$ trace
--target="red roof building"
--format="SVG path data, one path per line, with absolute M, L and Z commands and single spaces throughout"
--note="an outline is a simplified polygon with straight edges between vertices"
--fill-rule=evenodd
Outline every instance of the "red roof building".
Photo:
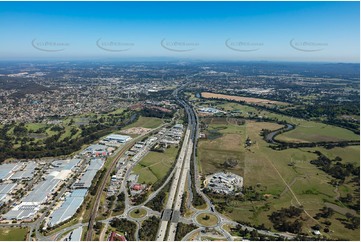
M 134 184 L 132 187 L 132 189 L 137 191 L 142 190 L 142 185 L 140 184 Z
M 125 236 L 118 234 L 117 233 L 113 231 L 110 235 L 108 241 L 127 241 L 125 237 Z

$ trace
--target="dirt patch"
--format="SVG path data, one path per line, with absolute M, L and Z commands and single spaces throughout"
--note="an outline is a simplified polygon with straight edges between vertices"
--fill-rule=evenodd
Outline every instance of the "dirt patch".
M 325 206 L 331 208 L 335 211 L 341 214 L 346 215 L 344 214 L 349 213 L 355 216 L 357 216 L 356 210 L 355 212 L 354 210 L 347 208 L 338 206 L 338 205 L 326 202 L 325 201 Z
M 125 134 L 137 134 L 141 135 L 146 133 L 150 131 L 152 129 L 139 127 L 133 127 L 135 128 L 131 128 L 124 130 L 120 131 Z
M 237 101 L 243 101 L 248 103 L 265 104 L 277 104 L 286 105 L 287 103 L 276 101 L 266 99 L 256 98 L 247 97 L 237 96 L 228 95 L 211 93 L 207 92 L 202 92 L 201 95 L 205 98 L 210 98 L 223 99 Z

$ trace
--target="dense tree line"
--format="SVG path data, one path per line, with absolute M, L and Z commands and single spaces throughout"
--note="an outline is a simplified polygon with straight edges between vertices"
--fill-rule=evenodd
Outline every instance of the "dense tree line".
M 360 131 L 360 126 L 359 122 L 354 122 L 343 119 L 337 118 L 337 116 L 344 115 L 354 115 L 358 116 L 360 113 L 360 108 L 358 104 L 349 102 L 344 104 L 339 103 L 337 104 L 330 104 L 304 105 L 297 107 L 295 106 L 291 108 L 280 109 L 278 106 L 268 106 L 249 103 L 242 101 L 226 100 L 229 102 L 237 103 L 248 106 L 282 115 L 309 120 L 310 119 L 315 119 L 321 122 L 334 125 L 351 130 L 358 135 Z M 221 99 L 215 98 L 206 98 L 213 100 L 219 100 Z M 325 119 L 319 119 L 324 116 L 328 117 Z M 247 96 L 253 96 L 248 94 L 247 94 Z
M 193 195 L 193 199 L 192 201 L 193 205 L 197 207 L 198 206 L 202 206 L 206 204 L 206 203 L 202 197 L 197 191 L 195 186 L 194 171 L 194 166 L 192 165 L 191 164 L 190 169 L 191 183 L 191 191 Z
M 156 197 L 155 197 L 145 205 L 147 206 L 153 210 L 160 212 L 163 210 L 164 202 L 165 197 L 166 199 L 166 194 L 162 189 L 157 195 Z
M 154 216 L 153 216 L 142 222 L 142 226 L 139 231 L 139 239 L 143 241 L 154 241 L 156 240 L 156 236 L 160 220 L 160 219 Z
M 125 196 L 124 192 L 121 192 L 117 197 L 115 208 L 114 207 L 113 212 L 117 212 L 116 213 L 124 211 L 125 207 Z
M 107 169 L 108 168 L 104 168 L 103 170 L 97 172 L 96 175 L 92 181 L 92 183 L 89 189 L 89 191 L 90 195 L 94 196 L 94 194 L 95 196 L 98 188 L 98 183 L 100 183 L 103 179 L 106 173 Z
M 161 212 L 163 209 L 164 205 L 164 201 L 166 197 L 166 192 L 168 192 L 170 188 L 172 181 L 171 179 L 159 192 L 153 199 L 149 201 L 146 205 L 147 206 L 152 209 L 156 211 Z
M 338 157 L 333 160 L 331 160 L 320 152 L 318 151 L 313 152 L 318 155 L 318 158 L 309 162 L 314 165 L 315 165 L 321 170 L 325 172 L 335 178 L 341 180 L 341 182 L 344 182 L 346 178 L 350 176 L 354 176 L 358 178 L 359 180 L 360 176 L 360 167 L 348 162 L 344 164 L 340 162 L 342 159 Z
M 139 95 L 138 99 L 142 101 L 151 100 L 155 100 L 162 101 L 166 99 L 171 99 L 172 97 L 173 90 L 158 90 L 158 92 L 148 92 L 147 94 L 141 93 Z
M 119 231 L 124 233 L 126 238 L 131 241 L 135 241 L 135 235 L 134 237 L 136 230 L 136 224 L 126 219 L 113 218 L 110 222 L 110 225 L 115 228 Z
M 198 227 L 193 224 L 185 224 L 180 222 L 177 226 L 175 238 L 176 241 L 181 241 L 185 235 L 186 235 L 190 232 L 198 228 Z
M 360 218 L 349 213 L 346 213 L 346 219 L 341 218 L 337 218 L 345 227 L 346 228 L 351 229 L 349 230 L 354 230 L 359 228 L 360 226 Z
M 158 109 L 148 108 L 150 107 L 144 107 L 140 112 L 141 115 L 147 117 L 152 117 L 168 119 L 173 117 L 174 113 L 174 111 L 170 112 L 164 112 Z
M 148 196 L 148 193 L 144 192 L 143 193 L 136 195 L 132 197 L 132 202 L 135 204 L 133 205 L 138 205 L 146 201 Z
M 186 210 L 186 206 L 187 200 L 186 200 L 188 192 L 186 190 L 185 192 L 182 196 L 182 201 L 180 209 L 180 214 L 183 216 L 185 214 Z
M 231 227 L 231 232 L 245 239 L 252 241 L 281 241 L 285 239 L 279 236 L 273 236 L 260 234 L 256 229 L 250 230 L 246 229 L 248 228 L 243 229 L 241 225 L 238 224 L 236 227 L 232 228 Z M 263 228 L 258 228 L 261 229 Z
M 273 223 L 273 227 L 278 231 L 294 233 L 296 234 L 301 233 L 303 224 L 300 218 L 298 218 L 302 215 L 303 209 L 292 206 L 288 208 L 283 208 L 279 210 L 274 212 L 269 216 L 269 220 Z
M 315 215 L 314 218 L 317 219 L 322 218 L 320 217 L 325 218 L 327 218 L 325 219 L 332 217 L 333 213 L 334 215 L 334 210 L 332 208 L 326 207 L 322 207 L 324 208 L 320 209 L 320 212 Z
M 281 141 L 277 141 L 277 145 L 272 145 L 269 147 L 275 150 L 282 150 L 290 148 L 307 148 L 320 147 L 324 147 L 327 149 L 331 149 L 335 147 L 343 147 L 355 145 L 360 145 L 360 141 L 326 141 L 320 142 L 296 143 L 292 143 Z

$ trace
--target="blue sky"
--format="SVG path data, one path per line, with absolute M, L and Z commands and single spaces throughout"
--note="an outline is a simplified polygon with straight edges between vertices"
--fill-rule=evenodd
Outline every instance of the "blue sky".
M 295 61 L 359 62 L 359 43 L 360 29 L 359 2 L 85 2 L 0 2 L 0 59 L 63 58 L 74 59 L 148 57 L 167 57 L 197 59 Z

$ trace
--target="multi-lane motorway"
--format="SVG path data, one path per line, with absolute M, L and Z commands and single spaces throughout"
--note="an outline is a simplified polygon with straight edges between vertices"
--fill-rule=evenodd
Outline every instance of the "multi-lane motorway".
M 218 219 L 218 223 L 213 227 L 218 231 L 228 240 L 233 240 L 232 236 L 227 231 L 223 229 L 223 224 L 230 224 L 234 226 L 239 224 L 230 220 L 217 212 L 215 208 L 207 196 L 200 190 L 200 181 L 197 168 L 196 159 L 196 150 L 198 134 L 198 118 L 193 107 L 184 100 L 178 97 L 178 92 L 181 88 L 176 89 L 173 94 L 176 99 L 184 108 L 188 117 L 188 124 L 183 143 L 177 163 L 176 172 L 173 180 L 165 210 L 163 211 L 162 218 L 156 238 L 159 241 L 165 240 L 170 241 L 175 241 L 175 237 L 178 223 L 180 218 L 180 208 L 182 203 L 184 191 L 186 184 L 186 180 L 190 178 L 190 166 L 194 165 L 194 180 L 197 193 L 202 196 L 207 205 L 207 208 L 201 212 L 208 212 L 214 214 Z M 281 234 L 269 232 L 269 231 L 258 230 L 258 232 L 265 235 L 280 236 Z M 285 238 L 292 239 L 294 235 L 282 234 Z M 194 224 L 197 224 L 196 218 L 197 210 L 192 219 Z M 245 229 L 253 230 L 254 228 L 242 225 L 241 226 Z
M 108 223 L 113 217 L 124 218 L 137 223 L 137 230 L 134 237 L 138 240 L 138 231 L 141 226 L 141 221 L 150 216 L 160 217 L 161 221 L 156 236 L 156 240 L 161 241 L 175 241 L 177 227 L 179 222 L 190 224 L 191 223 L 195 224 L 199 228 L 188 234 L 185 239 L 202 230 L 204 226 L 198 223 L 197 216 L 201 213 L 211 213 L 218 218 L 218 223 L 211 227 L 220 233 L 226 240 L 233 240 L 233 238 L 222 226 L 226 224 L 234 226 L 238 224 L 218 213 L 209 199 L 202 191 L 200 187 L 200 180 L 197 168 L 196 157 L 196 150 L 198 134 L 198 118 L 195 111 L 187 101 L 178 97 L 178 92 L 182 87 L 175 90 L 173 94 L 175 98 L 183 107 L 187 115 L 188 124 L 186 128 L 182 145 L 174 168 L 162 187 L 170 181 L 171 185 L 165 207 L 162 213 L 156 212 L 144 206 L 150 200 L 156 196 L 160 189 L 150 195 L 147 201 L 137 206 L 147 210 L 147 216 L 139 220 L 135 220 L 129 216 L 129 211 L 136 208 L 130 204 L 125 182 L 120 189 L 125 192 L 125 210 L 123 214 L 98 221 L 104 223 Z M 189 188 L 188 204 L 190 204 L 189 209 L 193 210 L 194 213 L 191 218 L 185 218 L 181 216 L 180 211 L 183 201 L 185 189 L 191 185 L 191 182 L 195 183 L 197 193 L 202 196 L 207 205 L 206 209 L 199 210 L 191 206 L 192 197 L 191 190 Z M 107 179 L 103 179 L 102 183 L 98 188 L 96 198 L 92 208 L 92 215 L 89 221 L 86 239 L 91 241 L 93 232 L 93 228 L 99 204 L 100 195 L 104 188 Z M 127 149 L 132 144 L 140 138 L 138 137 L 120 151 L 114 158 L 108 171 L 111 171 L 116 162 Z M 77 224 L 64 229 L 54 235 L 53 239 L 59 239 L 60 235 L 73 229 L 77 226 L 83 226 L 86 224 L 81 222 Z M 266 235 L 276 236 L 281 234 L 274 233 L 267 231 L 258 230 L 259 233 Z M 134 162 L 127 170 L 125 178 L 129 175 L 137 162 Z M 191 166 L 194 168 L 194 180 L 191 181 L 190 172 Z M 45 237 L 37 233 L 36 237 L 43 240 L 51 236 Z M 240 225 L 245 229 L 253 230 L 255 228 Z M 292 239 L 293 235 L 286 235 L 282 234 L 282 236 Z M 105 177 L 110 176 L 107 173 Z
M 183 180 L 182 177 L 184 174 L 183 169 L 185 166 L 185 159 L 187 152 L 189 145 L 188 147 L 188 142 L 190 135 L 190 131 L 187 127 L 187 129 L 183 143 L 177 160 L 175 174 L 172 182 L 171 187 L 165 209 L 163 213 L 162 218 L 158 232 L 157 237 L 156 237 L 158 241 L 163 241 L 165 238 L 167 230 L 168 225 L 174 211 L 174 210 L 171 209 L 174 207 L 174 202 L 181 192 L 179 188 L 181 181 Z
M 178 98 L 178 93 L 179 89 L 176 89 L 173 94 L 179 103 L 185 108 L 188 118 L 188 124 L 176 165 L 176 169 L 174 177 L 172 182 L 171 187 L 166 205 L 162 215 L 162 219 L 159 228 L 156 238 L 159 241 L 167 240 L 168 241 L 174 241 L 177 227 L 180 216 L 180 209 L 182 204 L 184 191 L 189 173 L 194 144 L 196 121 L 192 114 L 191 109 L 187 103 L 182 100 Z

